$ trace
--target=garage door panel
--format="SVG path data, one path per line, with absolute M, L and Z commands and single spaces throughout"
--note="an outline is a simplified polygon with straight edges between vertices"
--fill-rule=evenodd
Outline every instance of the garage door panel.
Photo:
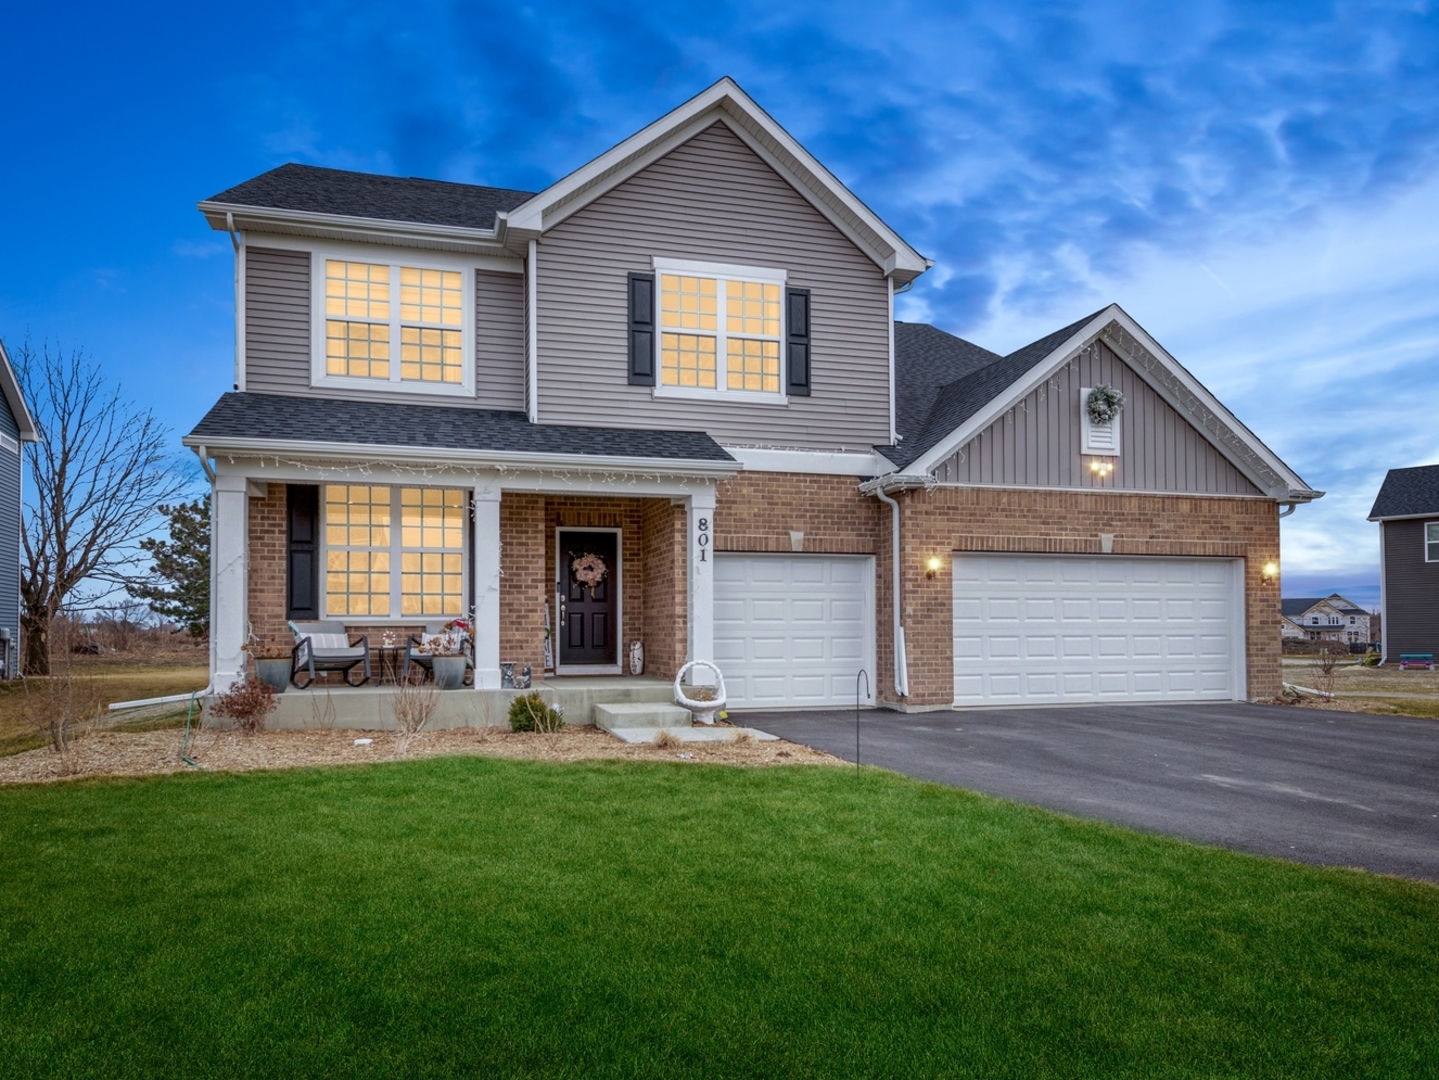
M 1236 695 L 1233 665 L 1237 641 L 1242 641 L 1241 618 L 1233 609 L 1236 572 L 1233 560 L 1068 556 L 987 556 L 960 552 L 953 556 L 955 696 L 957 704 L 1075 702 L 1085 701 L 1229 699 Z
M 853 705 L 855 674 L 862 666 L 874 677 L 873 559 L 860 556 L 717 553 L 716 560 L 715 653 L 724 675 L 730 704 L 734 708 Z

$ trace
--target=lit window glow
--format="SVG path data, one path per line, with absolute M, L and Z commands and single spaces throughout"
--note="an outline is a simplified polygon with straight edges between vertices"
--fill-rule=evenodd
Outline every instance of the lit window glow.
M 388 617 L 396 613 L 405 617 L 456 617 L 462 613 L 464 601 L 466 535 L 468 518 L 466 496 L 462 490 L 358 485 L 326 485 L 325 490 L 325 611 L 329 617 Z
M 464 384 L 463 307 L 463 276 L 459 271 L 365 263 L 330 259 L 325 262 L 325 370 L 327 375 L 376 380 L 460 385 Z M 392 365 L 394 344 L 399 343 L 399 365 Z M 392 294 L 397 281 L 399 304 L 392 303 Z
M 780 370 L 782 324 L 782 286 L 776 283 L 669 273 L 660 273 L 660 382 L 662 386 L 716 390 L 743 391 L 778 395 L 781 391 Z

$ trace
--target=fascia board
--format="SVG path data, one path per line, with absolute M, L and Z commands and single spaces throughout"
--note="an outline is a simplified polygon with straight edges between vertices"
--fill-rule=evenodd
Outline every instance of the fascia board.
M 714 120 L 729 118 L 732 131 L 753 124 L 807 170 L 828 195 L 891 248 L 893 252 L 876 252 L 872 242 L 862 246 L 888 272 L 916 276 L 930 265 L 767 114 L 732 80 L 728 76 L 505 214 L 508 229 L 543 232 L 696 134 Z M 766 151 L 767 163 L 792 179 L 797 190 L 809 190 L 810 186 L 791 168 Z M 836 205 L 828 205 L 825 199 L 812 200 L 828 219 L 836 220 Z M 885 259 L 893 256 L 893 268 L 885 267 Z M 744 141 L 755 149 L 752 137 Z
M 36 424 L 29 410 L 8 355 L 2 342 L 0 342 L 0 388 L 15 419 L 21 442 L 40 442 L 41 438 Z
M 1196 399 L 1230 430 L 1285 483 L 1282 490 L 1275 489 L 1242 460 L 1234 457 L 1222 443 L 1210 441 L 1231 463 L 1270 496 L 1288 502 L 1307 502 L 1323 496 L 1308 486 L 1116 303 L 1109 306 L 1052 352 L 1047 359 L 1029 370 L 1027 377 L 1006 390 L 910 466 L 911 471 L 928 473 L 1053 375 L 1071 359 L 1072 355 L 1112 324 L 1118 323 L 1159 361 Z M 1146 378 L 1146 382 L 1183 416 L 1192 416 L 1183 402 L 1177 401 L 1161 386 Z
M 401 244 L 445 243 L 463 246 L 462 250 L 476 249 L 496 253 L 503 247 L 496 231 L 435 224 L 427 224 L 205 201 L 197 205 L 214 230 L 227 231 L 226 215 L 231 214 L 237 231 L 289 231 L 332 238 Z
M 203 451 L 212 456 L 225 455 L 262 457 L 278 454 L 294 454 L 316 459 L 353 462 L 357 459 L 438 464 L 603 472 L 626 471 L 662 475 L 725 479 L 735 476 L 743 468 L 739 462 L 721 462 L 705 459 L 664 459 L 609 455 L 560 455 L 525 452 L 427 448 L 373 444 L 346 444 L 306 440 L 218 439 L 187 436 L 181 441 L 185 446 Z
M 1421 520 L 1439 520 L 1439 507 L 1434 510 L 1426 513 L 1399 515 L 1369 516 L 1366 520 L 1374 522 Z

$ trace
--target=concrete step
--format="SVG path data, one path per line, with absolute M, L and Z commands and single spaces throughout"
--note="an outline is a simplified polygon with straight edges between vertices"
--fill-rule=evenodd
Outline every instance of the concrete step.
M 593 707 L 594 723 L 608 732 L 617 728 L 632 729 L 687 728 L 691 723 L 691 713 L 686 709 L 676 705 L 657 702 L 620 702 L 616 703 L 596 703 Z
M 666 731 L 682 743 L 716 743 L 734 741 L 742 734 L 747 734 L 753 741 L 776 741 L 778 737 L 755 729 L 729 727 L 686 726 L 670 728 L 625 727 L 605 728 L 610 734 L 626 743 L 654 743 L 661 731 Z

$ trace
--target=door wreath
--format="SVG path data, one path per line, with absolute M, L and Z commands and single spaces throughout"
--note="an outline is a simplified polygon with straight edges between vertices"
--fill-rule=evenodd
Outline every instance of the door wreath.
M 593 590 L 607 575 L 607 567 L 603 559 L 594 553 L 584 553 L 573 558 L 571 562 L 571 571 L 577 581 Z

